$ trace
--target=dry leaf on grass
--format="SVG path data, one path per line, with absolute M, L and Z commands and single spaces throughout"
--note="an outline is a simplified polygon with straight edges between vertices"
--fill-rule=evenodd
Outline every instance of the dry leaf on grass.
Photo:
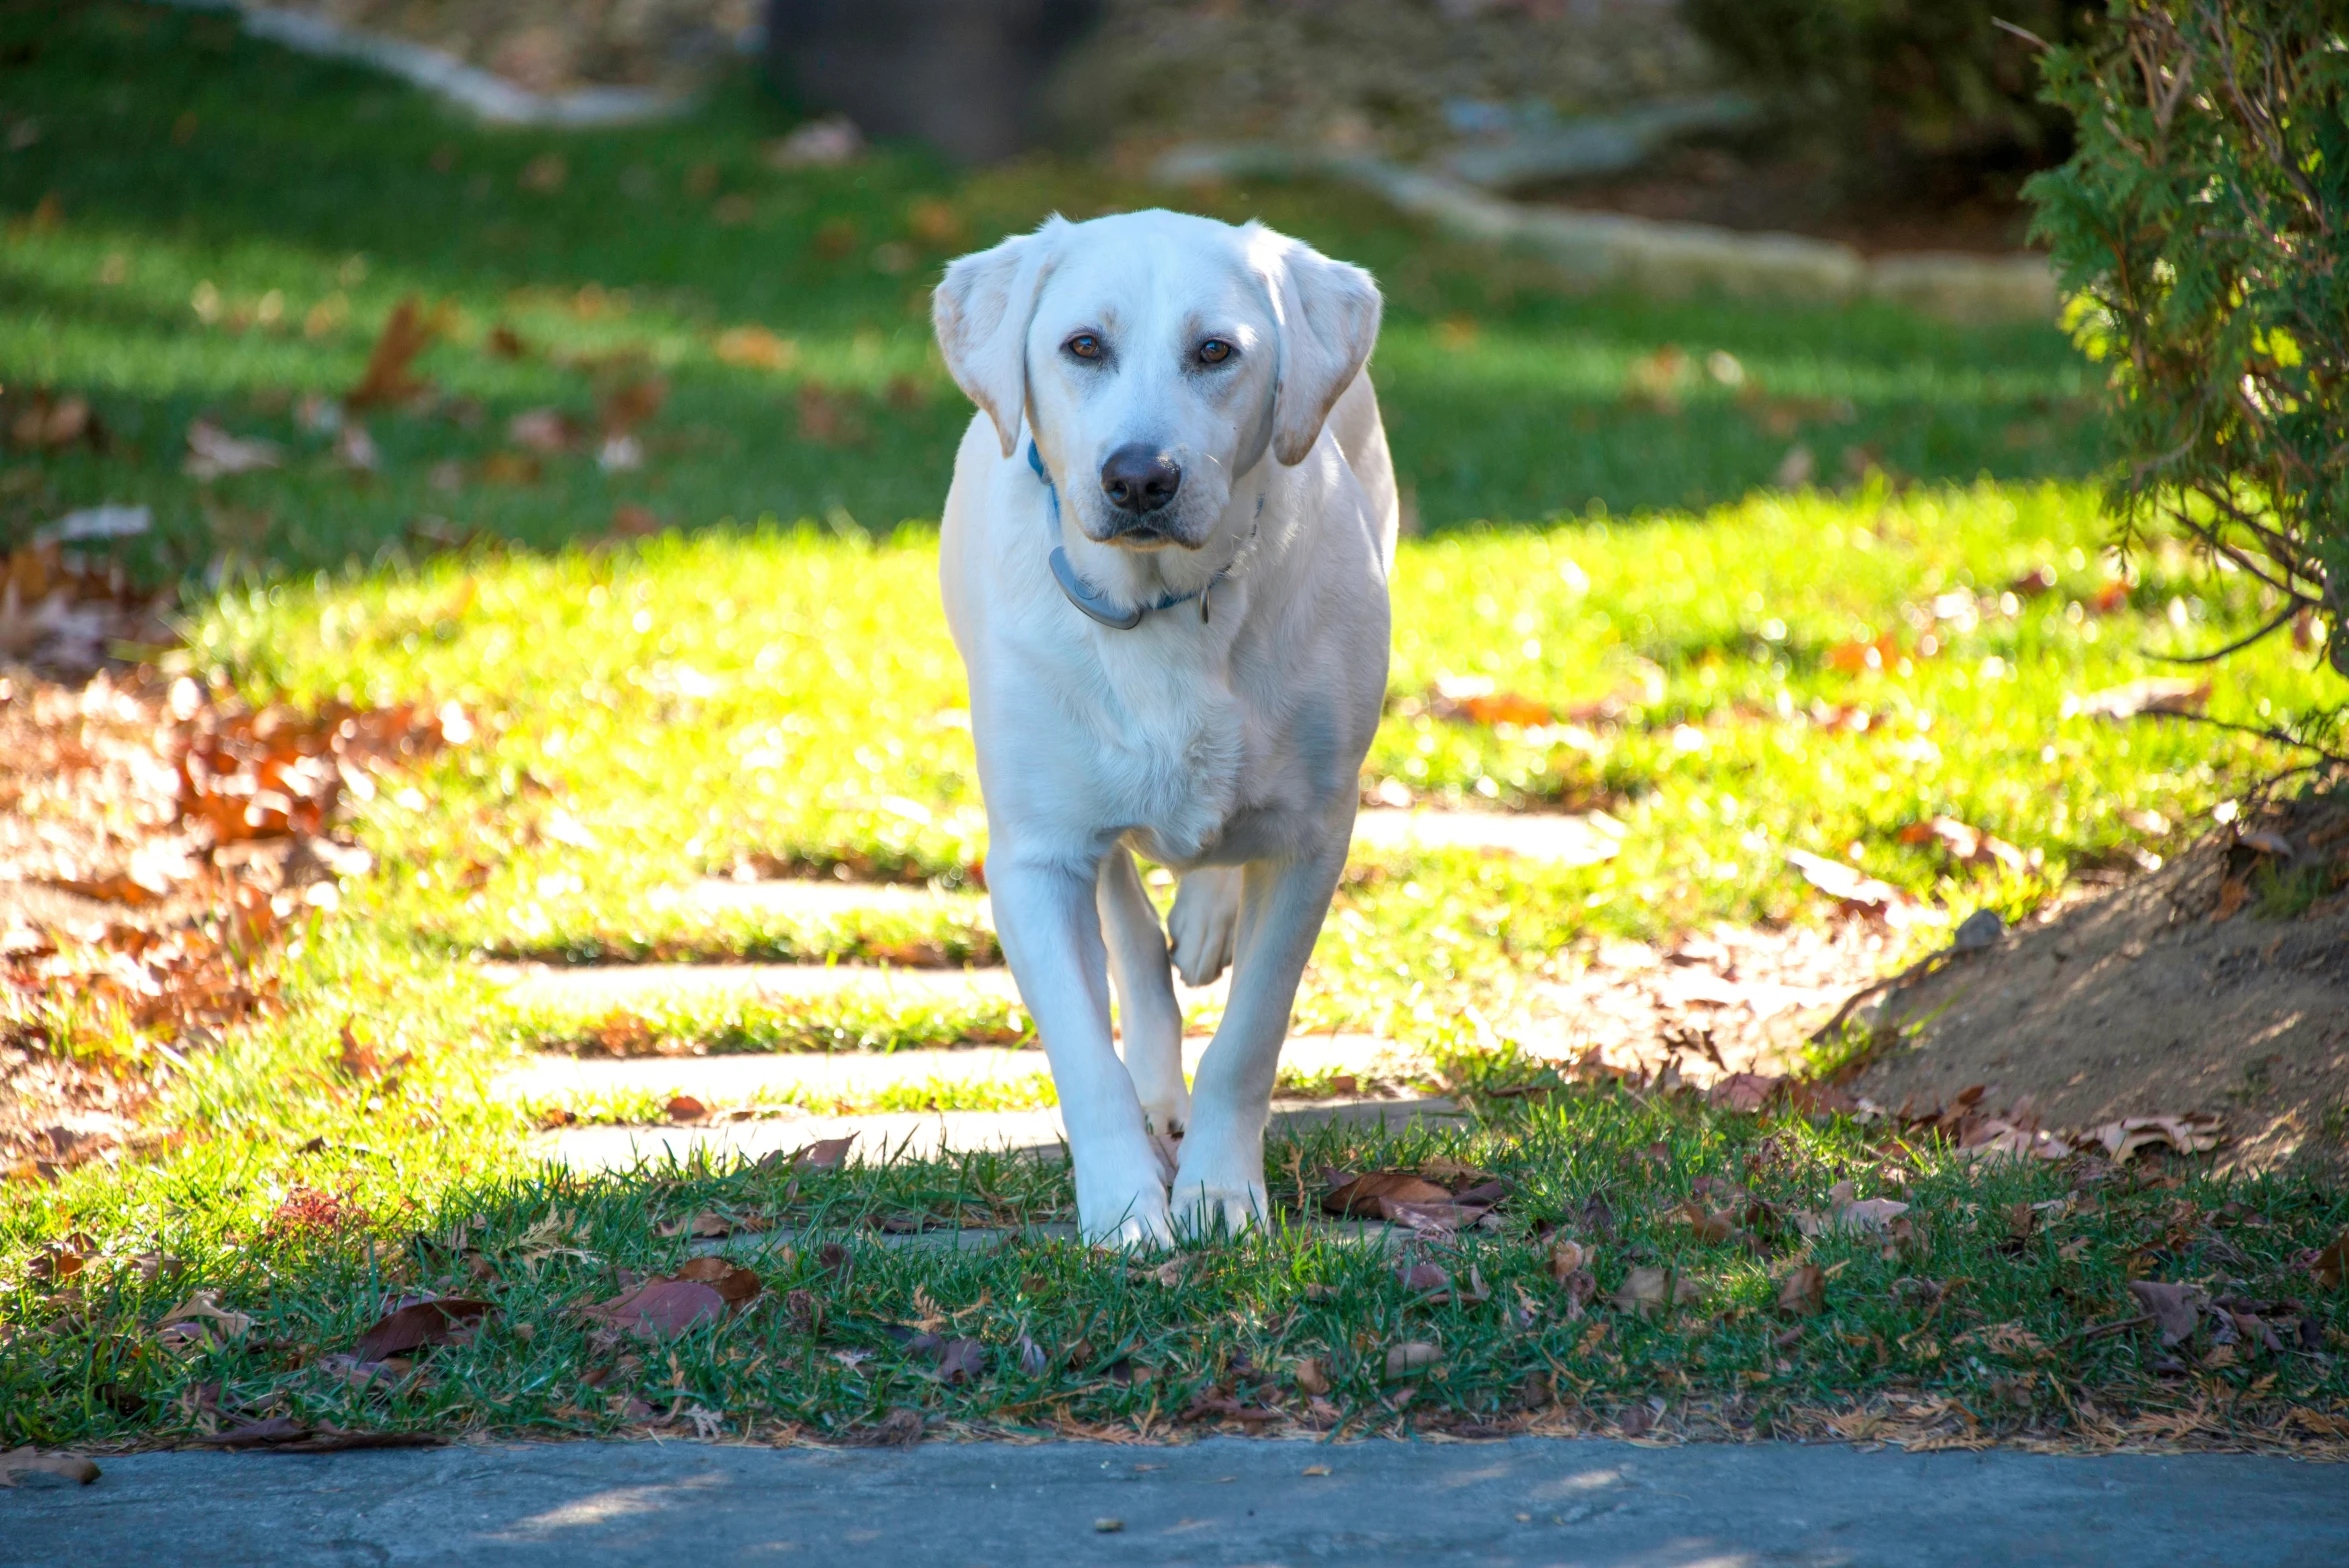
M 191 422 L 186 432 L 187 454 L 181 470 L 189 477 L 204 481 L 261 469 L 273 469 L 282 466 L 283 450 L 271 441 L 235 437 L 208 420 L 199 418 Z
M 70 393 L 59 397 L 46 390 L 37 390 L 23 406 L 14 409 L 8 426 L 12 445 L 24 450 L 58 450 L 86 440 L 93 447 L 103 448 L 106 443 L 105 430 L 85 396 Z
M 668 1101 L 665 1107 L 665 1116 L 671 1123 L 685 1123 L 701 1121 L 709 1115 L 709 1107 L 696 1097 L 686 1094 L 679 1094 Z
M 1824 1271 L 1816 1264 L 1804 1264 L 1791 1271 L 1783 1281 L 1777 1299 L 1779 1311 L 1795 1316 L 1815 1316 L 1824 1310 Z
M 1757 1113 L 1764 1109 L 1783 1081 L 1780 1076 L 1738 1071 L 1719 1079 L 1708 1088 L 1706 1095 L 1707 1104 L 1712 1108 L 1747 1114 Z
M 1333 1384 L 1321 1360 L 1315 1356 L 1298 1359 L 1293 1370 L 1293 1377 L 1297 1387 L 1308 1395 L 1317 1396 L 1326 1395 L 1332 1390 Z
M 766 327 L 754 324 L 726 329 L 714 341 L 714 353 L 721 362 L 739 367 L 775 371 L 787 370 L 797 361 L 798 347 L 795 341 L 778 336 Z
M 1934 922 L 1939 912 L 1931 910 L 1912 895 L 1845 863 L 1800 850 L 1786 851 L 1786 858 L 1811 886 L 1851 908 L 1878 915 L 1894 926 Z
M 727 1315 L 728 1301 L 713 1285 L 697 1280 L 666 1277 L 648 1280 L 607 1300 L 578 1308 L 580 1315 L 610 1328 L 654 1339 L 679 1335 L 705 1323 L 718 1321 Z
M 851 1134 L 842 1138 L 819 1140 L 804 1147 L 792 1154 L 786 1162 L 791 1168 L 810 1171 L 836 1170 L 845 1166 L 850 1148 L 857 1135 Z
M 1688 1227 L 1694 1239 L 1704 1244 L 1720 1244 L 1731 1240 L 1738 1232 L 1737 1211 L 1733 1209 L 1709 1211 L 1699 1202 L 1691 1200 L 1682 1204 L 1675 1213 L 1676 1219 Z
M 444 307 L 427 312 L 416 295 L 400 299 L 382 328 L 361 378 L 342 401 L 353 413 L 370 407 L 403 404 L 426 391 L 426 383 L 411 374 L 412 363 L 443 330 L 448 315 Z
M 420 1432 L 352 1432 L 325 1425 L 313 1426 L 282 1416 L 242 1424 L 218 1433 L 194 1435 L 183 1440 L 193 1444 L 226 1449 L 292 1453 L 321 1453 L 362 1449 L 443 1446 L 448 1440 L 439 1434 Z
M 1388 1202 L 1448 1204 L 1452 1199 L 1452 1192 L 1411 1172 L 1388 1170 L 1359 1174 L 1333 1173 L 1333 1181 L 1321 1200 L 1323 1210 L 1337 1216 L 1385 1218 Z
M 2180 1116 L 2127 1117 L 2093 1128 L 2085 1138 L 2101 1145 L 2116 1163 L 2125 1163 L 2139 1150 L 2163 1145 L 2180 1154 L 2202 1153 L 2217 1147 L 2222 1138 L 2221 1119 L 2212 1113 L 2190 1113 Z
M 1532 728 L 1553 723 L 1557 714 L 1548 705 L 1520 694 L 1498 690 L 1491 677 L 1440 677 L 1434 684 L 1428 699 L 1428 711 L 1436 718 L 1487 726 L 1508 725 Z
M 1901 829 L 1897 836 L 1899 842 L 1912 845 L 1939 843 L 1957 860 L 1976 865 L 1996 865 L 2019 872 L 2029 867 L 2029 856 L 2021 849 L 1983 830 L 1951 817 L 1937 815 L 1925 821 L 1911 824 Z
M 1695 1282 L 1662 1267 L 1643 1266 L 1629 1270 L 1623 1284 L 1609 1299 L 1609 1305 L 1619 1311 L 1635 1312 L 1646 1317 L 1667 1304 L 1678 1305 L 1698 1300 L 1700 1292 Z
M 978 1341 L 966 1337 L 945 1340 L 938 1355 L 940 1381 L 951 1386 L 974 1381 L 985 1374 L 986 1351 Z
M 759 1229 L 764 1227 L 738 1225 L 733 1219 L 713 1211 L 700 1211 L 687 1218 L 664 1221 L 655 1225 L 655 1234 L 665 1238 L 683 1236 L 693 1239 L 726 1237 L 735 1234 L 738 1229 Z
M 2144 715 L 2187 714 L 2202 712 L 2213 691 L 2212 681 L 2177 677 L 2168 678 L 2154 677 L 2130 682 L 2066 701 L 2065 708 L 2080 714 L 2120 721 Z
M 2130 1292 L 2153 1316 L 2160 1329 L 2162 1344 L 2167 1347 L 2176 1345 L 2191 1337 L 2198 1323 L 2199 1306 L 2204 1294 L 2195 1286 L 2136 1279 L 2129 1284 Z
M 586 430 L 568 415 L 553 407 L 539 407 L 518 412 L 507 423 L 507 438 L 518 448 L 545 455 L 555 455 L 576 449 L 585 441 Z
M 472 1298 L 404 1298 L 360 1336 L 353 1349 L 359 1361 L 366 1364 L 427 1347 L 462 1342 L 470 1338 L 484 1318 L 498 1310 L 490 1303 Z
M 1408 1341 L 1390 1348 L 1385 1358 L 1385 1377 L 1394 1380 L 1424 1372 L 1440 1363 L 1443 1356 L 1438 1346 L 1427 1341 Z
M 2308 1266 L 2312 1278 L 2322 1289 L 2337 1290 L 2349 1281 L 2349 1230 L 2345 1230 L 2326 1247 L 2317 1253 Z
M 763 1288 L 762 1281 L 754 1272 L 716 1255 L 693 1258 L 677 1270 L 676 1279 L 706 1284 L 731 1308 L 737 1309 L 760 1294 Z
M 251 1315 L 220 1307 L 216 1290 L 202 1289 L 163 1315 L 157 1325 L 159 1331 L 178 1325 L 207 1324 L 225 1340 L 236 1340 L 249 1333 L 255 1321 Z
M 1428 1292 L 1448 1290 L 1452 1283 L 1450 1273 L 1439 1265 L 1425 1261 L 1413 1261 L 1407 1258 L 1397 1262 L 1397 1276 L 1404 1289 L 1415 1292 Z

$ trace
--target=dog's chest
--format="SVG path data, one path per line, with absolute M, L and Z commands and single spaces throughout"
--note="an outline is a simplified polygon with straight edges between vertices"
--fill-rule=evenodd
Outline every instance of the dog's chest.
M 1090 770 L 1105 824 L 1144 829 L 1165 859 L 1180 863 L 1194 860 L 1212 846 L 1243 801 L 1243 781 L 1251 775 L 1250 739 L 1262 729 L 1243 693 L 1235 690 L 1219 660 L 1139 657 L 1105 659 L 1094 694 L 1098 706 L 1088 727 L 1097 741 Z

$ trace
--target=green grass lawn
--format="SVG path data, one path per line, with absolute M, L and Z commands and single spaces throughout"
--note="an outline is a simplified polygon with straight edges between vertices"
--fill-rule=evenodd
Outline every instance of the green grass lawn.
M 2293 1259 L 2341 1230 L 2349 1199 L 2303 1179 L 1976 1166 L 1853 1120 L 1738 1116 L 1612 1090 L 1488 1102 L 1462 1132 L 1277 1146 L 1275 1193 L 1310 1202 L 1320 1170 L 1467 1160 L 1514 1183 L 1500 1227 L 1429 1251 L 1459 1291 L 1409 1288 L 1380 1253 L 1288 1238 L 1197 1248 L 1169 1285 L 1054 1241 L 953 1258 L 854 1246 L 846 1273 L 813 1250 L 756 1264 L 769 1288 L 744 1315 L 657 1349 L 594 1343 L 565 1306 L 684 1257 L 653 1225 L 715 1206 L 848 1230 L 895 1213 L 968 1223 L 1065 1219 L 1072 1199 L 1059 1170 L 997 1159 L 807 1173 L 693 1171 L 582 1183 L 533 1164 L 525 1113 L 486 1094 L 515 1051 L 571 1041 L 597 1021 L 515 1007 L 471 960 L 988 958 L 992 941 L 966 910 L 820 921 L 701 911 L 678 890 L 738 865 L 971 883 L 985 846 L 959 672 L 935 604 L 933 519 L 964 408 L 928 346 L 924 289 L 944 257 L 1040 218 L 1168 198 L 1110 173 L 1038 162 L 966 177 L 900 151 L 840 171 L 778 173 L 759 154 L 786 119 L 744 80 L 681 125 L 566 137 L 481 131 L 378 79 L 264 50 L 204 14 L 93 3 L 1 10 L 0 381 L 90 397 L 111 444 L 7 455 L 0 540 L 81 504 L 146 502 L 158 525 L 120 555 L 146 581 L 180 584 L 187 642 L 166 663 L 254 702 L 457 700 L 482 733 L 353 811 L 378 867 L 284 952 L 286 1006 L 173 1068 L 154 1116 L 169 1152 L 7 1189 L 0 1207 L 0 1443 L 184 1435 L 204 1404 L 360 1427 L 606 1432 L 698 1408 L 728 1434 L 837 1436 L 903 1407 L 976 1428 L 1169 1431 L 1203 1393 L 1362 1433 L 1412 1419 L 1620 1424 L 1655 1397 L 1690 1431 L 1999 1436 L 2069 1441 L 2284 1441 L 2287 1411 L 2343 1409 L 2342 1298 L 2319 1301 Z M 1301 1026 L 1371 1029 L 1441 1054 L 1493 1049 L 1471 1012 L 1595 940 L 1834 916 L 1785 860 L 1793 849 L 1854 861 L 1952 920 L 1984 905 L 2019 916 L 2087 870 L 2170 849 L 2285 756 L 2184 724 L 2092 718 L 2078 701 L 2259 623 L 2256 591 L 2159 542 L 2120 572 L 2093 494 L 2092 376 L 2051 328 L 1954 329 L 1875 307 L 1827 311 L 1562 296 L 1533 264 L 1438 243 L 1350 195 L 1305 185 L 1183 195 L 1216 213 L 1260 215 L 1380 272 L 1393 306 L 1375 372 L 1422 533 L 1399 553 L 1392 694 L 1364 787 L 1442 804 L 1604 810 L 1625 828 L 1617 859 L 1571 870 L 1458 854 L 1372 856 L 1348 878 L 1299 1000 Z M 656 1027 L 704 1049 L 875 1049 L 1023 1036 L 1019 1012 L 856 1005 L 680 1007 Z M 2329 1360 L 2246 1350 L 2157 1376 L 2145 1333 L 2085 1334 L 2133 1315 L 2133 1274 L 2297 1298 Z M 380 471 L 350 475 L 299 409 L 356 383 L 382 320 L 406 296 L 449 305 L 419 405 L 369 417 Z M 394 1383 L 355 1387 L 329 1365 L 393 1290 L 462 1285 L 500 1314 Z M 599 390 L 658 374 L 668 389 L 637 470 L 606 474 L 587 450 L 520 461 L 507 422 L 543 406 L 592 422 Z M 2322 699 L 2307 657 L 2279 640 L 2214 672 L 2213 715 L 2251 723 Z M 1642 1267 L 1673 1270 L 1694 1295 L 1650 1315 L 1575 1302 L 1546 1271 L 1546 1227 L 1594 1244 L 1602 1298 Z M 158 1070 L 173 1042 L 61 1004 L 44 1024 L 56 1049 L 127 1071 Z M 1906 1241 L 1790 1229 L 1842 1179 L 1914 1204 Z M 202 483 L 180 472 L 196 416 L 284 444 L 285 466 Z M 942 1317 L 992 1349 L 984 1377 L 942 1383 L 889 1330 Z M 2036 857 L 2015 870 L 1961 865 L 1901 830 L 1956 816 Z M 1704 1179 L 1748 1188 L 1751 1242 L 1707 1242 L 1672 1215 Z M 200 1286 L 252 1324 L 175 1346 L 156 1324 Z M 389 1087 L 337 1071 L 344 1028 L 412 1062 Z M 722 334 L 754 324 L 794 346 L 769 368 L 721 357 Z M 1827 1274 L 1819 1315 L 1780 1314 L 1782 1277 L 1809 1261 Z M 1401 1401 L 1385 1354 L 1423 1340 L 1443 1353 Z M 1447 717 L 1479 680 L 1534 723 Z M 94 1261 L 72 1281 L 44 1277 L 43 1249 L 79 1235 Z M 649 507 L 670 531 L 606 543 L 619 505 Z M 1797 441 L 1828 489 L 1770 488 Z M 1295 1363 L 1328 1370 L 1325 1416 Z

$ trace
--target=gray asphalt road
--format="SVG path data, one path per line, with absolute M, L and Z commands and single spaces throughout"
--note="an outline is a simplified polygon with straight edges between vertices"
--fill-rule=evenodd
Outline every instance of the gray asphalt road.
M 1916 1455 L 1777 1445 L 1644 1448 L 1604 1441 L 1327 1445 L 1217 1439 L 1179 1448 L 929 1443 L 909 1451 L 805 1452 L 673 1443 L 524 1444 L 307 1456 L 160 1453 L 110 1459 L 94 1485 L 0 1490 L 0 1564 L 199 1568 L 203 1565 L 597 1565 L 842 1564 L 863 1568 L 1013 1568 L 1052 1564 L 1588 1565 L 1601 1568 L 1758 1568 L 1762 1565 L 2206 1565 L 2336 1568 L 2349 1561 L 2349 1469 L 2237 1456 L 2049 1458 L 2006 1453 Z

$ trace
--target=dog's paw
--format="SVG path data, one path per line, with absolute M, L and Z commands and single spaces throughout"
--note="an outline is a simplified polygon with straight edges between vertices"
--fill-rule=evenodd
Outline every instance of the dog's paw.
M 1078 1171 L 1079 1230 L 1087 1243 L 1115 1248 L 1153 1248 L 1173 1245 L 1174 1232 L 1158 1150 L 1146 1147 L 1132 1169 L 1111 1173 Z
M 1201 1243 L 1238 1235 L 1266 1222 L 1269 1212 L 1268 1192 L 1262 1182 L 1224 1187 L 1184 1183 L 1179 1174 L 1171 1203 L 1173 1227 L 1183 1238 Z
M 1146 1129 L 1156 1140 L 1180 1140 L 1190 1122 L 1190 1093 L 1177 1073 L 1171 1086 L 1139 1093 Z
M 1207 867 L 1183 875 L 1168 921 L 1172 963 L 1186 985 L 1195 988 L 1212 984 L 1231 964 L 1240 903 L 1241 873 L 1237 867 Z

